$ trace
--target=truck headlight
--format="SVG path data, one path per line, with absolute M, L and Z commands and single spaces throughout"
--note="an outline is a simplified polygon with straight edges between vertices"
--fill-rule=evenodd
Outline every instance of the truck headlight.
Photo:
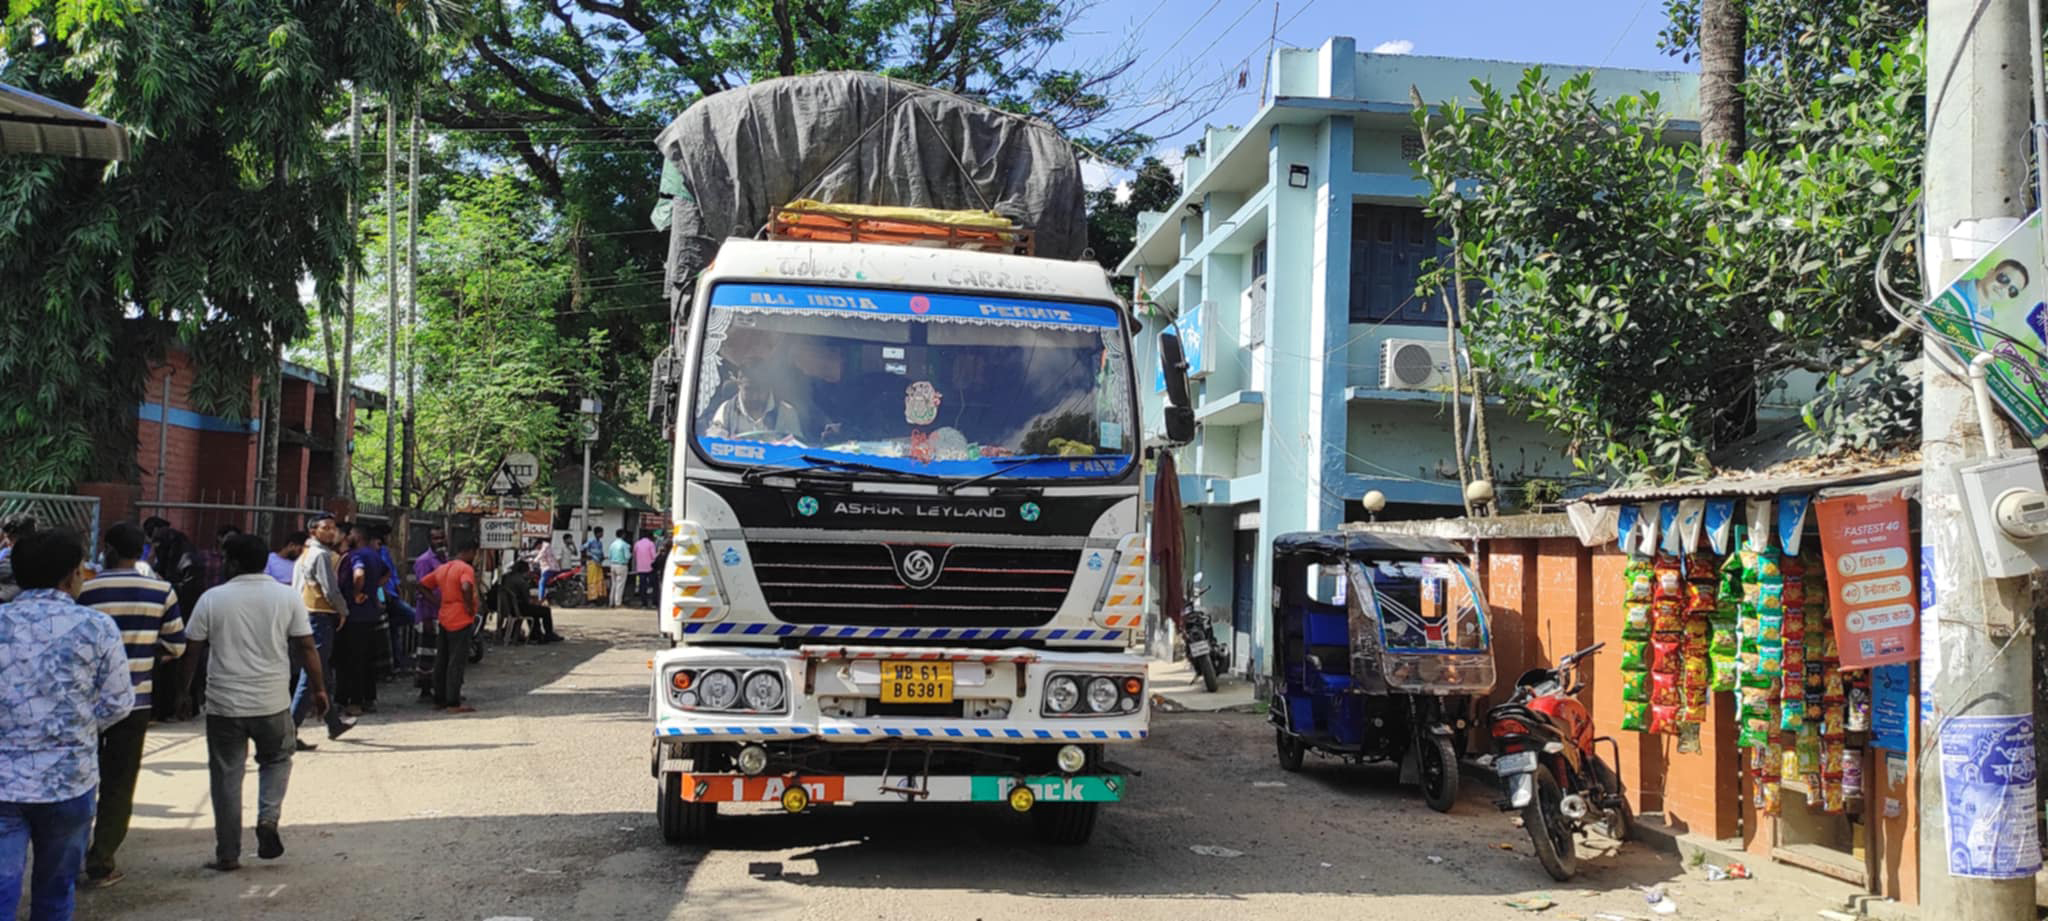
M 698 680 L 698 691 L 704 706 L 711 709 L 728 709 L 737 701 L 739 689 L 738 682 L 731 672 L 723 670 L 712 670 L 704 673 Z
M 1090 710 L 1097 713 L 1105 713 L 1115 707 L 1119 696 L 1117 684 L 1113 679 L 1105 676 L 1094 678 L 1087 683 L 1087 702 Z
M 1063 713 L 1071 711 L 1079 701 L 1080 693 L 1077 682 L 1072 677 L 1060 676 L 1052 679 L 1046 686 L 1046 705 L 1049 712 L 1056 713 Z
M 775 711 L 781 708 L 784 697 L 784 683 L 780 674 L 767 670 L 760 670 L 752 673 L 745 679 L 742 690 L 747 707 L 757 711 Z

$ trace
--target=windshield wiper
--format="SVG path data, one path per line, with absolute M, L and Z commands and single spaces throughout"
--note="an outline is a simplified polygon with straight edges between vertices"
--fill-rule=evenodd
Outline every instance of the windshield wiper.
M 753 485 L 769 475 L 795 475 L 814 471 L 832 469 L 873 474 L 917 482 L 944 482 L 945 478 L 935 474 L 901 470 L 863 462 L 804 455 L 800 457 L 808 466 L 786 468 L 763 465 L 751 467 L 742 473 L 742 481 Z
M 979 484 L 1005 475 L 1011 472 L 1045 459 L 1044 454 L 1019 460 L 977 476 L 962 480 L 950 481 L 939 487 L 940 492 L 947 495 L 952 495 L 962 488 Z

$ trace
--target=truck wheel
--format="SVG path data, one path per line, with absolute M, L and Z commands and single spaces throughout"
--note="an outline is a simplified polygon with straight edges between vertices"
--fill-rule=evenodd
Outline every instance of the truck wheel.
M 1060 846 L 1078 846 L 1088 842 L 1095 826 L 1100 803 L 1064 803 L 1060 804 L 1041 804 L 1032 809 L 1031 813 L 1037 835 L 1044 843 Z
M 716 804 L 687 802 L 681 798 L 682 774 L 671 772 L 661 775 L 658 791 L 657 815 L 664 841 L 671 844 L 678 844 L 706 840 L 711 825 L 716 816 Z

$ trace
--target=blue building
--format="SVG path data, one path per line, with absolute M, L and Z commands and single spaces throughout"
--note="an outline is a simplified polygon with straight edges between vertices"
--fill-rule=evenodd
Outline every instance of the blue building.
M 1463 513 L 1454 455 L 1443 305 L 1413 293 L 1421 264 L 1439 248 L 1437 231 L 1420 206 L 1426 188 L 1411 167 L 1422 145 L 1412 120 L 1411 85 L 1431 106 L 1450 100 L 1472 105 L 1474 79 L 1505 88 L 1516 84 L 1530 64 L 1358 52 L 1352 38 L 1337 37 L 1314 49 L 1279 49 L 1274 53 L 1265 104 L 1244 128 L 1208 128 L 1199 155 L 1188 157 L 1181 196 L 1167 213 L 1141 216 L 1136 247 L 1117 270 L 1140 284 L 1140 297 L 1177 322 L 1190 351 L 1199 436 L 1179 453 L 1189 564 L 1212 587 L 1206 603 L 1231 647 L 1236 671 L 1258 670 L 1263 658 L 1270 541 L 1279 532 L 1329 528 L 1366 517 L 1359 499 L 1377 489 L 1389 503 L 1380 518 L 1439 518 Z M 1526 480 L 1567 477 L 1573 470 L 1561 447 L 1541 429 L 1497 407 L 1486 417 L 1501 494 Z M 1657 92 L 1677 132 L 1696 132 L 1698 81 L 1692 73 L 1594 68 L 1592 86 L 1603 96 Z M 1141 387 L 1149 432 L 1159 432 L 1160 392 Z M 1155 319 L 1142 338 L 1139 367 L 1157 367 Z M 1556 81 L 1587 69 L 1544 65 Z

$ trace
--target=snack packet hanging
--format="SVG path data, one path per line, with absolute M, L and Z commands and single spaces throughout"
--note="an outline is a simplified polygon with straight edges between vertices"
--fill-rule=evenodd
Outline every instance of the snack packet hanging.
M 1649 641 L 1645 639 L 1625 639 L 1622 643 L 1619 669 L 1625 672 L 1643 672 L 1649 669 Z
M 1678 674 L 1682 669 L 1682 640 L 1676 636 L 1666 637 L 1654 637 L 1651 642 L 1652 652 L 1651 670 L 1658 673 L 1669 674 Z
M 1709 646 L 1710 650 L 1718 654 L 1734 654 L 1739 648 L 1739 635 L 1735 626 L 1717 626 L 1711 628 Z
M 1710 666 L 1708 660 L 1701 656 L 1687 655 L 1685 659 L 1681 685 L 1689 691 L 1705 692 L 1710 680 Z
M 1758 650 L 1759 654 L 1758 673 L 1768 678 L 1778 678 L 1782 676 L 1783 670 L 1783 647 L 1765 642 L 1760 642 Z
M 1760 607 L 1758 617 L 1758 642 L 1763 645 L 1777 645 L 1783 643 L 1783 613 Z
M 1823 739 L 1831 743 L 1840 741 L 1846 734 L 1845 704 L 1831 702 L 1824 704 L 1820 730 Z
M 1795 748 L 1798 764 L 1798 776 L 1819 775 L 1821 764 L 1821 739 L 1810 725 L 1801 729 L 1795 740 Z
M 1785 608 L 1782 591 L 1782 584 L 1768 583 L 1762 583 L 1759 587 L 1757 607 L 1759 614 L 1766 616 L 1777 616 L 1782 625 L 1782 618 Z
M 1710 654 L 1711 672 L 1710 690 L 1714 692 L 1724 692 L 1735 691 L 1738 687 L 1738 660 L 1736 654 L 1716 651 Z
M 1847 748 L 1844 741 L 1837 739 L 1824 739 L 1822 747 L 1822 755 L 1821 772 L 1824 777 L 1835 778 L 1841 777 Z
M 1741 718 L 1745 720 L 1766 719 L 1770 713 L 1770 690 L 1766 687 L 1754 687 L 1744 686 L 1739 690 L 1740 710 Z
M 1650 700 L 1653 706 L 1676 707 L 1682 705 L 1680 674 L 1651 673 Z
M 1653 703 L 1650 707 L 1650 732 L 1657 734 L 1677 734 L 1681 719 L 1680 707 L 1676 705 L 1664 706 Z
M 1786 731 L 1797 732 L 1805 726 L 1805 714 L 1804 701 L 1802 697 L 1784 698 L 1780 704 L 1780 719 L 1779 728 Z
M 1624 570 L 1625 601 L 1632 603 L 1646 603 L 1652 600 L 1654 591 L 1654 577 L 1652 565 L 1646 560 L 1636 558 L 1629 561 Z
M 1843 675 L 1839 669 L 1829 668 L 1824 673 L 1824 684 L 1823 699 L 1831 704 L 1845 701 L 1845 693 Z
M 1625 605 L 1622 635 L 1626 640 L 1641 640 L 1649 637 L 1652 617 L 1650 604 L 1632 602 Z
M 1684 632 L 1686 617 L 1683 606 L 1675 600 L 1660 600 L 1652 604 L 1651 630 L 1653 634 L 1678 634 Z
M 1870 730 L 1871 708 L 1871 697 L 1868 689 L 1852 684 L 1847 690 L 1846 731 L 1851 732 L 1866 732 Z
M 1846 793 L 1839 781 L 1824 780 L 1822 788 L 1821 811 L 1827 814 L 1839 814 L 1846 811 Z
M 1718 604 L 1718 600 L 1710 583 L 1694 582 L 1687 582 L 1687 598 L 1686 609 L 1692 612 L 1709 613 L 1715 610 Z
M 1649 722 L 1649 705 L 1646 700 L 1639 702 L 1625 702 L 1624 707 L 1621 728 L 1625 731 L 1643 732 L 1647 731 Z
M 1650 694 L 1650 673 L 1637 671 L 1622 672 L 1622 696 L 1624 701 L 1631 702 L 1648 702 Z
M 1763 805 L 1758 811 L 1762 816 L 1777 816 L 1781 814 L 1781 790 L 1779 784 L 1774 781 L 1768 781 L 1762 785 L 1763 799 Z
M 1683 601 L 1685 588 L 1682 570 L 1677 561 L 1667 556 L 1659 556 L 1653 566 L 1654 582 L 1653 598 L 1657 600 Z
M 1704 694 L 1694 697 L 1688 697 L 1683 709 L 1683 718 L 1685 722 L 1696 725 L 1702 723 L 1707 719 L 1708 703 Z
M 1775 548 L 1759 551 L 1757 558 L 1756 573 L 1758 582 L 1766 584 L 1782 584 L 1782 573 L 1779 555 Z

